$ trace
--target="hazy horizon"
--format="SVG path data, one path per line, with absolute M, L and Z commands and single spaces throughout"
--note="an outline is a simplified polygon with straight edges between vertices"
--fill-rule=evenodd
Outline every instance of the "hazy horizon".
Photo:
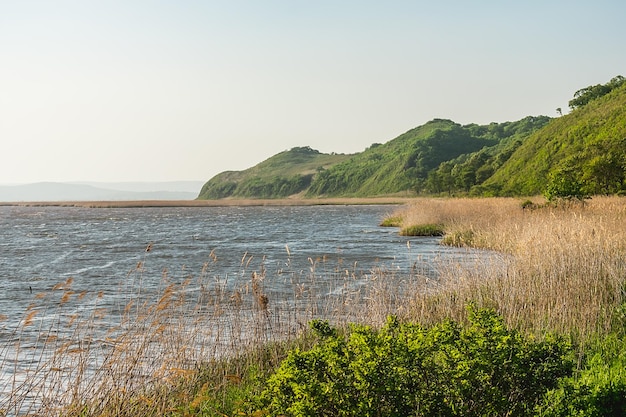
M 41 201 L 85 201 L 134 200 L 189 200 L 194 199 L 198 196 L 204 182 L 200 181 L 135 182 L 56 182 L 44 181 L 21 184 L 0 184 L 0 202 Z
M 205 181 L 225 170 L 244 170 L 282 151 L 305 145 L 323 152 L 354 153 L 397 136 L 434 118 L 446 118 L 462 124 L 512 121 L 535 115 L 557 116 L 557 107 L 567 112 L 567 103 L 577 89 L 606 82 L 618 74 L 626 75 L 626 55 L 621 53 L 625 30 L 626 2 L 532 1 L 520 3 L 443 1 L 337 2 L 238 1 L 234 2 L 80 2 L 68 0 L 45 2 L 26 0 L 18 2 L 0 2 L 0 102 L 2 150 L 0 158 L 0 184 L 23 184 L 41 182 L 130 182 Z
M 109 186 L 116 185 L 122 185 L 134 184 L 139 185 L 143 184 L 147 185 L 158 184 L 194 183 L 198 183 L 202 184 L 206 182 L 206 180 L 186 180 L 164 181 L 114 181 L 112 182 L 104 181 L 47 181 L 42 181 L 27 182 L 9 183 L 4 183 L 0 182 L 0 186 L 15 186 L 42 183 L 76 184 L 101 185 L 105 185 Z

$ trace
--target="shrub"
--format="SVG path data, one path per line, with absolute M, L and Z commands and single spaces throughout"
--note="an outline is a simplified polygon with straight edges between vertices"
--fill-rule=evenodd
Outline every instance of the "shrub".
M 569 200 L 575 199 L 581 201 L 589 197 L 589 195 L 584 191 L 582 182 L 578 179 L 579 174 L 570 169 L 559 169 L 551 174 L 548 179 L 548 184 L 544 192 L 544 195 L 548 201 L 560 200 L 564 199 Z
M 347 334 L 340 335 L 326 324 L 314 323 L 313 328 L 319 335 L 321 341 L 308 351 L 293 350 L 268 380 L 265 389 L 259 399 L 259 405 L 272 415 L 309 416 L 396 416 L 429 415 L 464 416 L 506 415 L 529 416 L 546 391 L 555 387 L 559 378 L 570 375 L 573 368 L 568 345 L 553 337 L 541 342 L 526 339 L 521 333 L 506 328 L 501 317 L 491 310 L 475 310 L 469 307 L 469 325 L 464 327 L 450 319 L 427 329 L 412 323 L 400 323 L 395 317 L 389 317 L 385 326 L 378 331 L 367 326 L 353 325 Z
M 581 371 L 576 375 L 562 380 L 558 389 L 552 390 L 547 394 L 543 403 L 538 409 L 537 414 L 542 417 L 567 417 L 572 416 L 585 417 L 608 416 L 626 416 L 626 340 L 616 335 L 609 335 L 602 338 L 591 351 Z

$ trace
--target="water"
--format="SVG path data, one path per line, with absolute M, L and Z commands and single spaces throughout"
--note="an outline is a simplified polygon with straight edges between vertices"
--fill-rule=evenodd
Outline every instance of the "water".
M 226 289 L 235 289 L 250 281 L 252 273 L 263 275 L 264 290 L 272 299 L 289 304 L 295 280 L 313 276 L 309 281 L 322 296 L 346 292 L 346 280 L 336 280 L 340 276 L 350 276 L 350 286 L 366 285 L 373 271 L 385 270 L 391 278 L 400 280 L 417 272 L 435 277 L 441 262 L 468 262 L 483 256 L 481 252 L 440 246 L 437 238 L 408 238 L 398 236 L 397 229 L 378 227 L 380 221 L 393 210 L 393 206 L 307 206 L 303 207 L 224 207 L 134 208 L 24 207 L 0 207 L 0 347 L 9 346 L 18 339 L 21 345 L 19 354 L 10 348 L 0 348 L 0 383 L 21 374 L 21 381 L 27 380 L 31 361 L 41 361 L 41 357 L 25 356 L 20 352 L 29 349 L 43 355 L 38 349 L 41 329 L 55 329 L 55 337 L 69 339 L 72 334 L 63 334 L 62 318 L 88 313 L 103 307 L 121 312 L 126 304 L 130 286 L 147 298 L 162 291 L 165 276 L 168 282 L 181 282 L 188 278 L 202 276 Z M 24 321 L 25 313 L 33 302 L 39 306 L 35 325 L 18 334 L 15 330 Z M 59 309 L 60 298 L 69 288 L 77 295 L 67 309 Z M 105 328 L 115 326 L 115 314 L 100 324 Z M 201 288 L 191 286 L 188 291 L 200 292 Z M 4 395 L 9 395 L 0 389 L 0 404 Z M 57 297 L 42 297 L 56 292 Z
M 100 208 L 30 207 L 0 207 L 0 313 L 11 318 L 23 311 L 31 301 L 33 294 L 48 290 L 71 277 L 74 291 L 102 292 L 112 296 L 139 262 L 144 262 L 144 285 L 146 289 L 157 288 L 164 269 L 171 275 L 183 278 L 200 272 L 212 253 L 218 258 L 214 274 L 230 278 L 233 283 L 242 278 L 242 257 L 246 256 L 247 271 L 258 270 L 262 265 L 271 274 L 310 270 L 312 260 L 324 259 L 326 267 L 347 269 L 358 274 L 367 272 L 377 266 L 406 273 L 418 259 L 422 268 L 429 268 L 433 259 L 443 257 L 468 257 L 468 251 L 439 246 L 437 238 L 408 238 L 398 236 L 397 229 L 378 227 L 379 222 L 393 209 L 388 206 L 318 206 L 314 207 L 218 207 L 186 208 Z

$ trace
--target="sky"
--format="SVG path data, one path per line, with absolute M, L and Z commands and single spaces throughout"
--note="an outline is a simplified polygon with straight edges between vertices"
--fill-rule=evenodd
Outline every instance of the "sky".
M 567 104 L 577 89 L 607 82 L 616 75 L 626 75 L 626 56 L 624 52 L 626 4 L 623 0 L 436 1 L 244 0 L 149 0 L 66 1 L 0 0 L 0 185 L 49 181 L 99 181 L 103 182 L 207 180 L 225 170 L 244 170 L 278 153 L 299 146 L 309 146 L 322 152 L 359 153 L 372 144 L 385 142 L 434 118 L 446 118 L 462 124 L 514 121 L 530 115 L 557 116 L 557 107 L 567 113 Z

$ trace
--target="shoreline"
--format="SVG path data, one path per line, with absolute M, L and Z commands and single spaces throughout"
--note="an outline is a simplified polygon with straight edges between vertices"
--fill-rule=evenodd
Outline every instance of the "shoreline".
M 332 198 L 310 199 L 235 199 L 213 200 L 123 200 L 117 201 L 113 200 L 91 201 L 34 201 L 0 202 L 0 206 L 27 207 L 67 207 L 90 208 L 134 208 L 185 207 L 222 207 L 255 206 L 304 206 L 327 205 L 401 205 L 414 200 L 416 198 L 402 197 L 372 197 L 370 198 Z

